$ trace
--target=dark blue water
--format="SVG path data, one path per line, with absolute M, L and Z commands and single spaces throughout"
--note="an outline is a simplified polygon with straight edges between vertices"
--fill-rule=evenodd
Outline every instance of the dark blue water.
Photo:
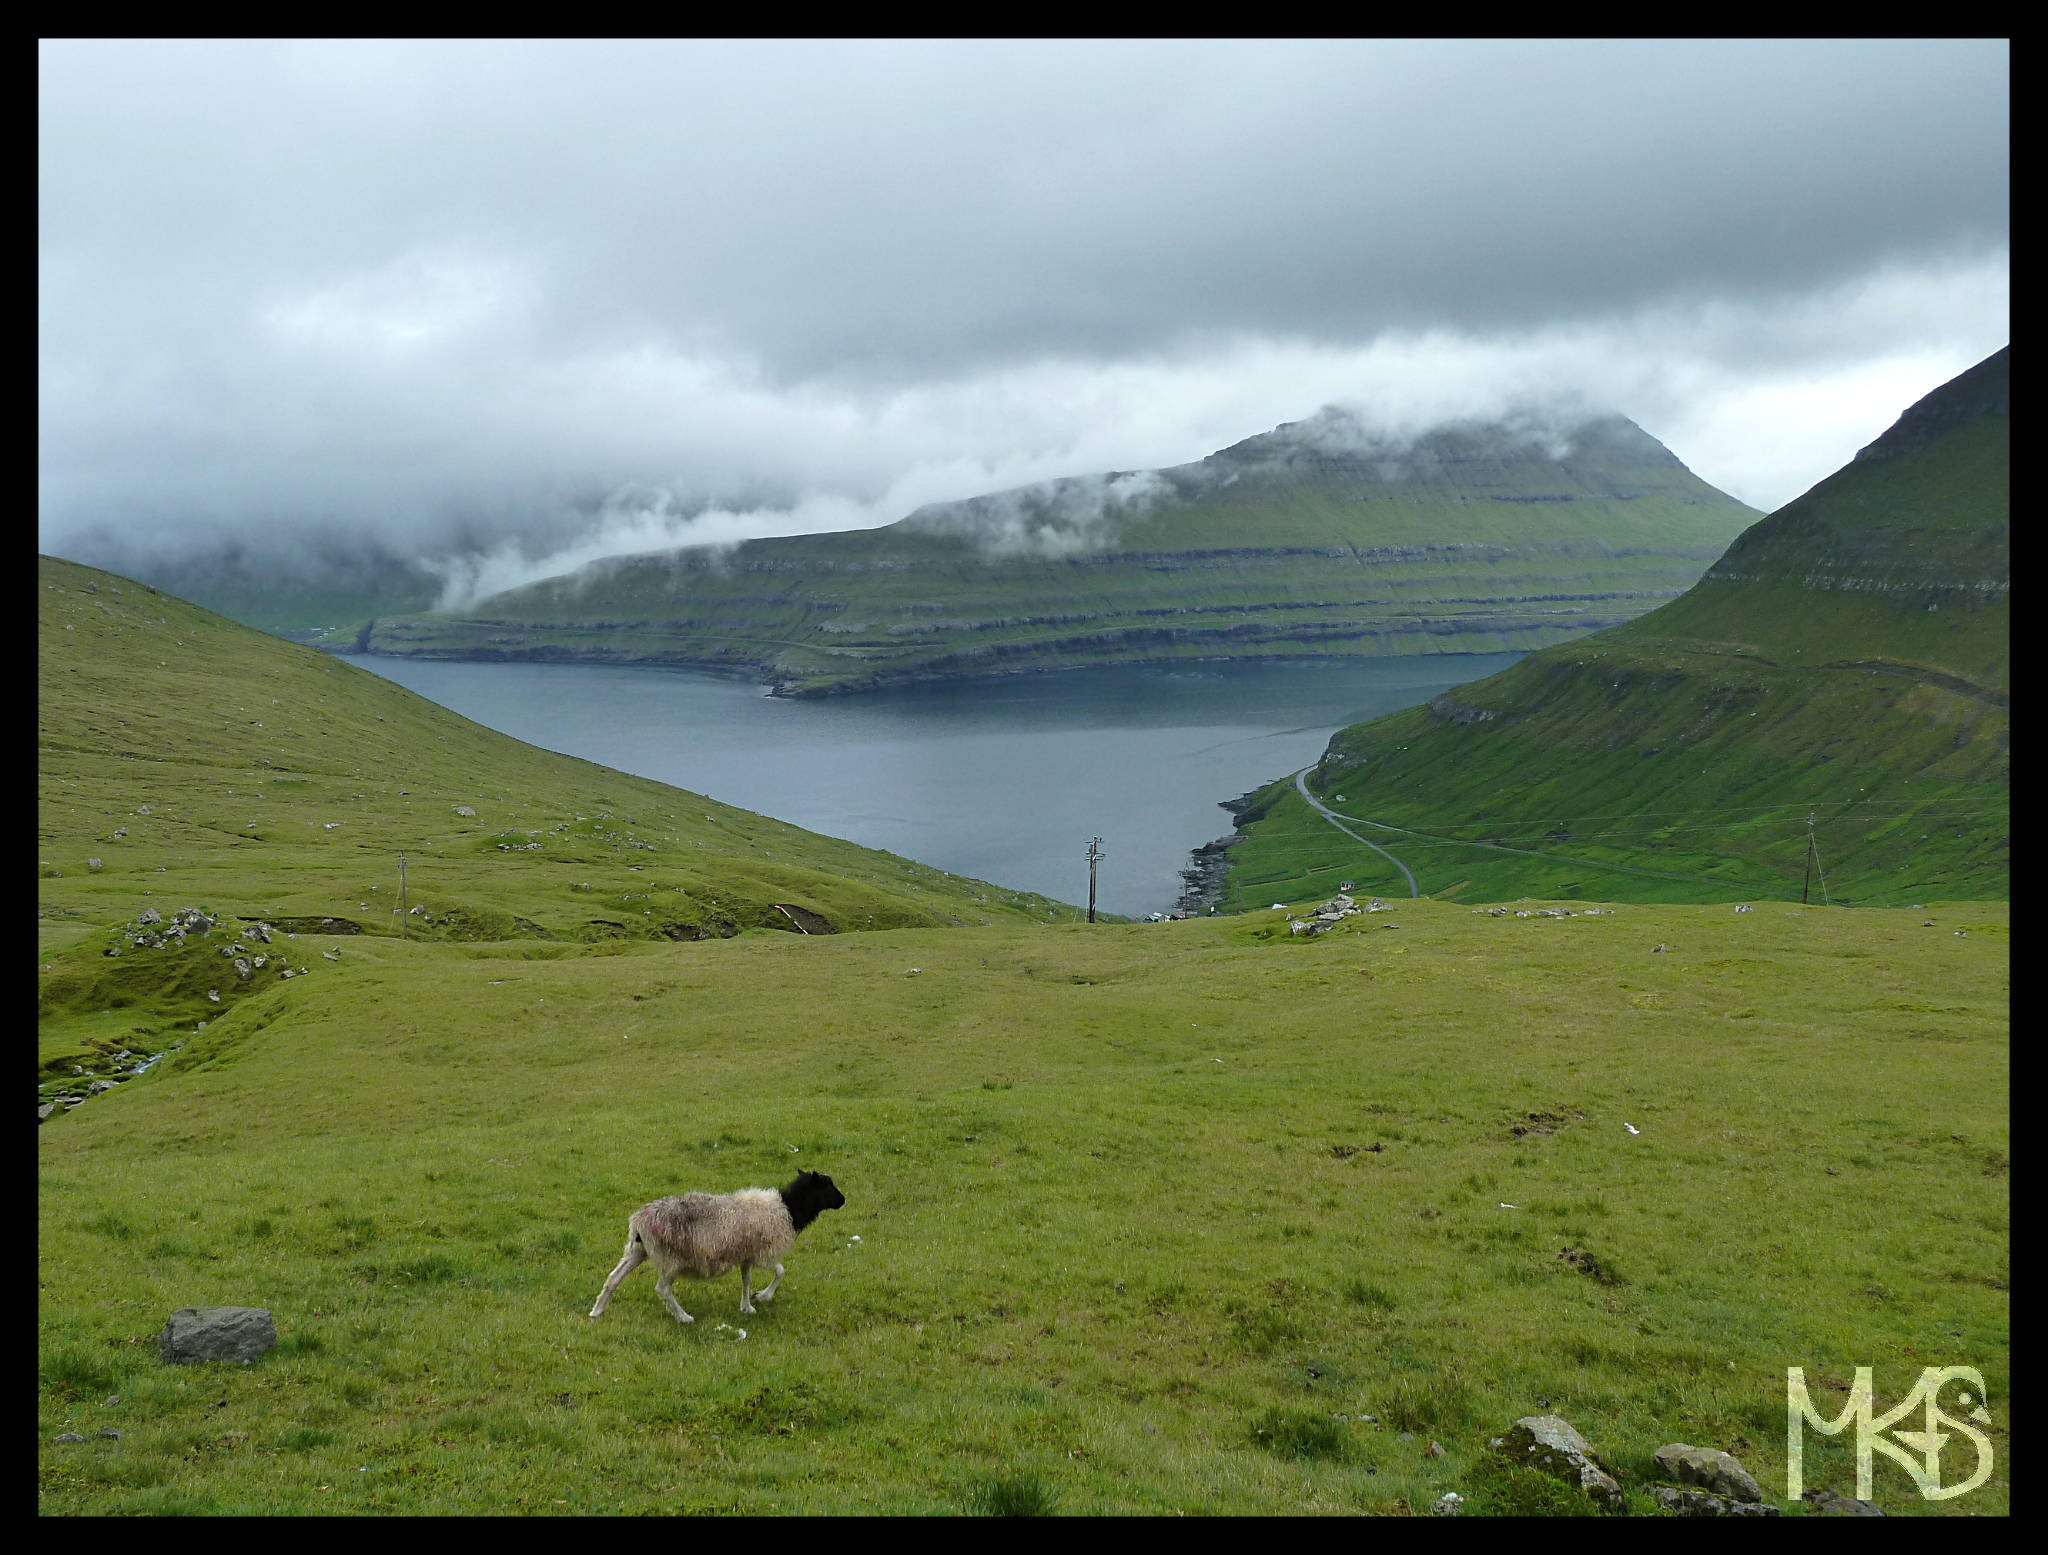
M 471 719 L 515 737 L 951 871 L 1073 902 L 1086 900 L 1085 848 L 1093 835 L 1104 838 L 1098 900 L 1104 910 L 1128 915 L 1168 909 L 1180 893 L 1189 850 L 1232 829 L 1219 803 L 1314 762 L 1337 727 L 1422 702 L 1448 687 L 1498 672 L 1519 654 L 1111 667 L 798 701 L 768 698 L 754 681 L 665 669 L 461 662 L 363 656 L 354 661 Z

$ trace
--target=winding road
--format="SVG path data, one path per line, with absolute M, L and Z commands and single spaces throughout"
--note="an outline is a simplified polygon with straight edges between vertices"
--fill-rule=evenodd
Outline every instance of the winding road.
M 1295 773 L 1295 786 L 1305 800 L 1331 824 L 1347 835 L 1385 857 L 1399 869 L 1409 885 L 1411 897 L 1419 898 L 1420 894 L 1416 881 L 1408 866 L 1385 848 L 1361 836 L 1344 824 L 1343 820 L 1325 806 L 1308 791 L 1305 780 L 1307 767 Z
M 1519 848 L 1500 843 L 1454 838 L 1337 815 L 1307 790 L 1305 779 L 1308 767 L 1294 775 L 1295 786 L 1305 800 L 1334 827 L 1393 862 L 1410 884 L 1411 896 L 1420 896 L 1413 874 L 1403 862 L 1385 848 L 1363 837 L 1344 824 L 1346 820 L 1414 838 L 1425 845 L 1444 844 L 1553 860 L 1562 863 L 1642 877 L 1697 884 L 1701 877 L 1651 870 L 1538 849 Z

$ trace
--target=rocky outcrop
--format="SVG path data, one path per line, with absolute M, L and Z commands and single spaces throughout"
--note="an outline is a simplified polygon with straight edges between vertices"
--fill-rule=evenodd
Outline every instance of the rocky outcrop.
M 1624 1499 L 1618 1482 L 1602 1465 L 1590 1444 L 1561 1416 L 1547 1415 L 1519 1419 L 1505 1437 L 1496 1439 L 1496 1449 L 1511 1460 L 1577 1486 L 1604 1511 L 1622 1511 Z
M 1650 1490 L 1651 1498 L 1674 1515 L 1689 1517 L 1778 1517 L 1781 1509 L 1774 1504 L 1717 1496 L 1697 1488 L 1683 1489 L 1658 1485 Z
M 1428 705 L 1432 715 L 1459 724 L 1472 724 L 1492 721 L 1500 716 L 1496 710 L 1471 707 L 1458 701 L 1447 692 L 1432 699 Z

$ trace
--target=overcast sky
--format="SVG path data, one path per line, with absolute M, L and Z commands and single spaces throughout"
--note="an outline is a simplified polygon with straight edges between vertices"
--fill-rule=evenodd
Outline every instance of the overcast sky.
M 1053 476 L 1180 463 L 1336 401 L 1405 427 L 1535 399 L 1613 408 L 1640 422 L 1708 481 L 1769 510 L 1838 467 L 1914 399 L 2008 341 L 2009 47 L 2001 42 L 786 43 L 46 42 L 39 47 L 39 545 L 91 561 L 117 538 L 149 546 L 199 544 L 220 533 L 378 540 L 424 555 L 498 544 L 493 578 L 673 541 L 891 522 L 919 504 Z

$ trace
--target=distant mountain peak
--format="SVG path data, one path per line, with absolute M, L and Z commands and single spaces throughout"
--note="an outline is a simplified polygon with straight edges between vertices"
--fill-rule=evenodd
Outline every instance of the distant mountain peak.
M 1383 461 L 1425 465 L 1465 463 L 1472 460 L 1560 462 L 1581 455 L 1678 465 L 1677 457 L 1635 423 L 1613 412 L 1520 406 L 1494 418 L 1466 417 L 1446 421 L 1422 432 L 1394 431 L 1372 424 L 1354 410 L 1333 403 L 1301 421 L 1284 423 L 1218 451 L 1191 468 L 1227 469 L 1235 473 L 1289 470 L 1337 464 L 1371 465 Z

